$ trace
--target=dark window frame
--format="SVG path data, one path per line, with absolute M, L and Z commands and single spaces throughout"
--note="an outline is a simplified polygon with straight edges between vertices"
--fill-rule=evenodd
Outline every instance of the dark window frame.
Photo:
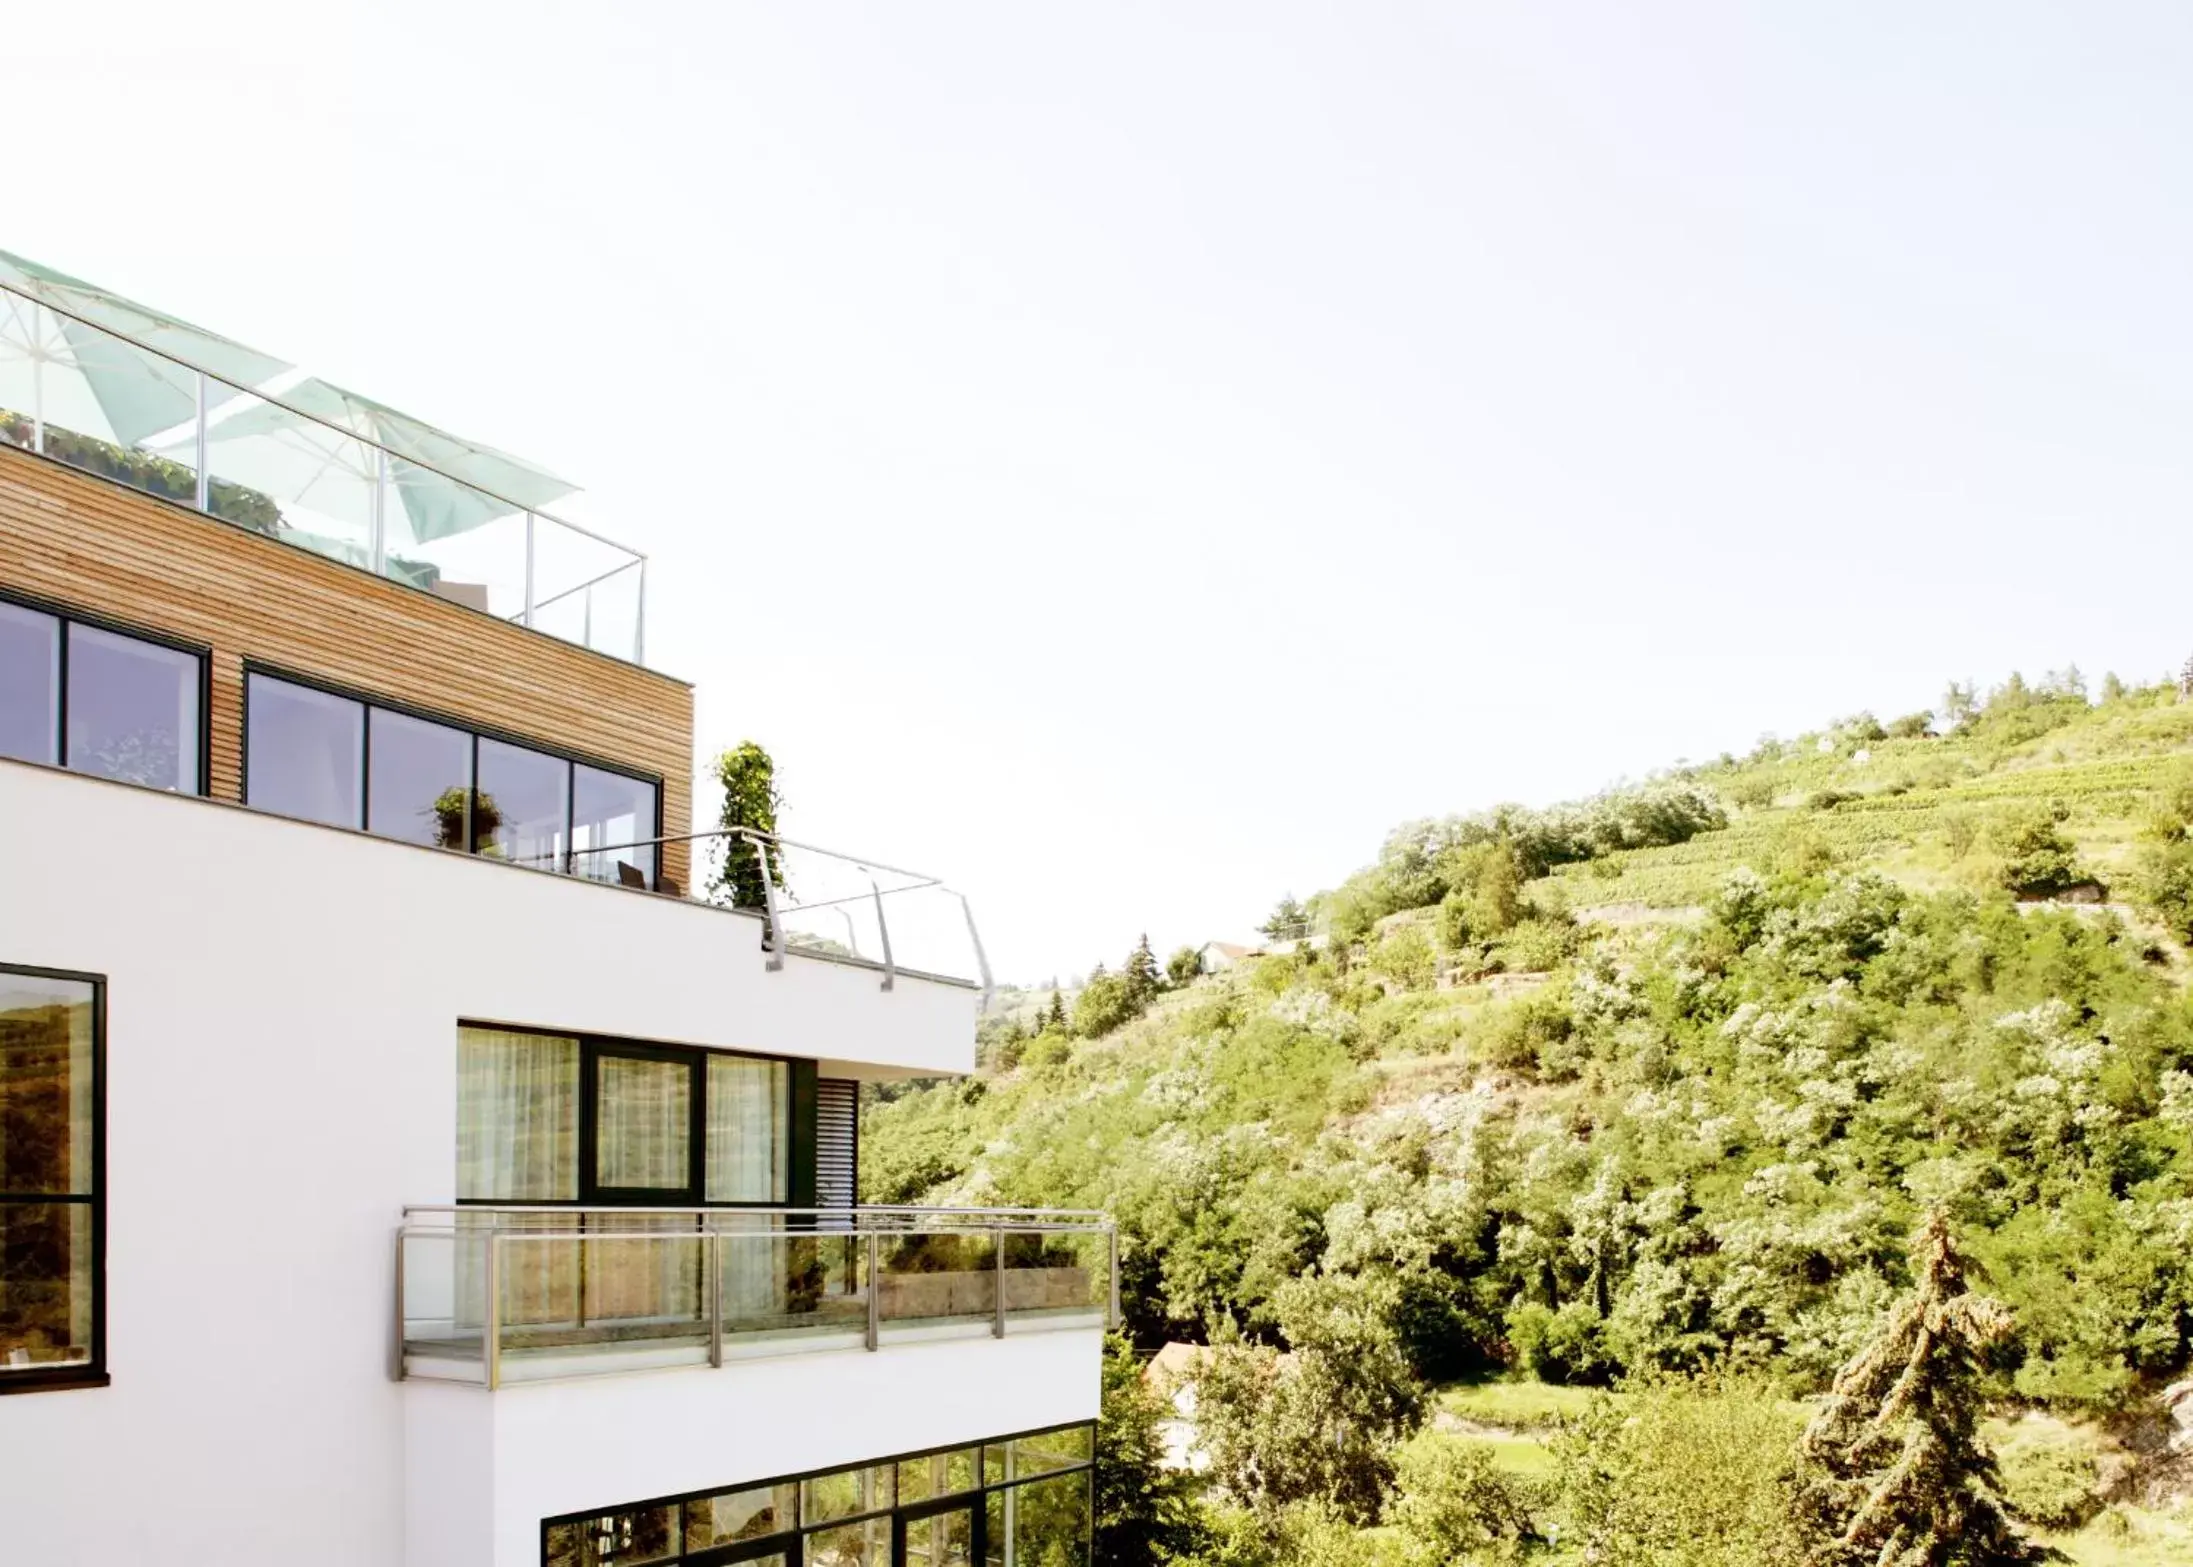
M 92 1327 L 91 1355 L 88 1363 L 41 1370 L 0 1371 L 0 1395 L 109 1386 L 107 1330 L 107 1147 L 107 977 L 101 974 L 33 965 L 0 963 L 0 974 L 87 984 L 92 990 L 92 1169 L 90 1194 L 0 1193 L 0 1199 L 89 1206 L 92 1214 L 91 1303 Z
M 1040 1482 L 1079 1474 L 1088 1488 L 1090 1529 L 1094 1530 L 1093 1479 L 1097 1421 L 1071 1421 L 988 1438 L 929 1447 L 895 1455 L 621 1503 L 543 1519 L 540 1526 L 541 1561 L 547 1567 L 551 1529 L 611 1515 L 663 1507 L 675 1507 L 679 1551 L 663 1561 L 670 1567 L 713 1567 L 786 1553 L 793 1567 L 804 1567 L 804 1542 L 808 1534 L 884 1519 L 891 1523 L 894 1561 L 903 1560 L 905 1522 L 952 1511 L 973 1510 L 972 1561 L 985 1561 L 988 1497 Z M 981 1480 L 985 1466 L 978 1461 L 978 1484 L 968 1491 L 902 1506 L 897 1503 L 895 1477 L 892 1507 L 809 1524 L 806 1520 L 804 1482 L 861 1468 L 896 1467 L 909 1461 L 1072 1430 L 1088 1430 L 1092 1459 L 993 1484 Z M 683 1549 L 683 1504 L 731 1492 L 781 1486 L 795 1486 L 795 1522 L 791 1528 L 753 1540 L 689 1553 Z
M 212 647 L 163 631 L 8 587 L 0 587 L 0 601 L 59 621 L 54 762 L 26 764 L 50 767 L 85 777 L 102 777 L 68 765 L 68 740 L 71 626 L 77 625 L 189 656 L 197 664 L 196 765 L 190 797 L 205 797 L 210 794 L 211 766 Z M 126 779 L 101 779 L 160 793 L 184 793 Z
M 813 1206 L 799 1203 L 799 1068 L 814 1066 L 812 1060 L 762 1051 L 699 1046 L 465 1017 L 458 1020 L 458 1027 L 576 1041 L 579 1048 L 578 1197 L 521 1200 L 456 1198 L 457 1207 L 510 1207 L 598 1208 L 626 1206 L 675 1206 L 737 1211 Z M 602 1053 L 661 1059 L 693 1059 L 694 1105 L 690 1153 L 693 1170 L 693 1201 L 665 1204 L 658 1192 L 601 1191 L 596 1184 L 597 1063 Z M 715 1056 L 780 1064 L 787 1068 L 782 1107 L 788 1139 L 786 1201 L 707 1201 L 706 1095 L 708 1058 Z
M 478 793 L 480 741 L 487 740 L 540 754 L 565 765 L 566 772 L 563 836 L 568 859 L 575 829 L 576 767 L 585 766 L 652 787 L 656 806 L 651 836 L 655 841 L 650 890 L 660 889 L 666 782 L 660 775 L 524 735 L 346 685 L 271 662 L 248 657 L 242 661 L 243 693 L 239 743 L 240 798 L 249 806 L 250 756 L 250 683 L 255 675 L 361 705 L 358 824 L 336 828 L 387 841 L 406 841 L 371 832 L 371 714 L 376 709 L 460 732 L 469 738 L 470 766 L 464 851 L 469 857 L 481 857 L 473 833 L 469 795 Z

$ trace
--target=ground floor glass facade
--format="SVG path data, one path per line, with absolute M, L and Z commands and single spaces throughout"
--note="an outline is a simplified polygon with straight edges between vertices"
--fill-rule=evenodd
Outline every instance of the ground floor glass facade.
M 551 1520 L 544 1525 L 544 1567 L 709 1567 L 736 1562 L 765 1567 L 1090 1567 L 1092 1426 L 1077 1425 L 807 1475 L 744 1483 L 719 1491 L 626 1506 L 615 1511 Z

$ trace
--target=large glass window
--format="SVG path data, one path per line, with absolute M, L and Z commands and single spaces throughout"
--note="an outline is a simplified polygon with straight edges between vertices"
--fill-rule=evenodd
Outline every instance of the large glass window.
M 578 1197 L 580 1045 L 578 1039 L 466 1026 L 459 1026 L 458 1095 L 458 1199 L 520 1203 L 570 1201 Z
M 197 793 L 200 769 L 198 752 L 201 659 L 192 654 L 81 624 L 70 624 L 67 634 L 67 766 L 76 771 L 176 792 Z
M 11 603 L 0 601 L 0 757 L 61 765 L 93 775 L 186 794 L 200 792 L 203 720 L 201 655 Z
M 1067 1567 L 1090 1567 L 1092 1510 L 1090 1454 L 1094 1428 L 1083 1425 L 1016 1441 L 918 1455 L 890 1464 L 862 1465 L 656 1503 L 550 1521 L 545 1529 L 547 1567 L 592 1567 L 613 1562 L 760 1563 L 786 1567 Z M 1082 1455 L 1076 1468 L 1031 1478 L 1012 1474 L 1020 1452 Z M 1009 1476 L 983 1483 L 985 1453 L 1004 1459 L 990 1469 Z
M 0 968 L 0 1388 L 10 1381 L 95 1374 L 100 1356 L 99 1065 L 101 987 L 97 979 Z
M 58 762 L 61 624 L 56 617 L 0 601 L 0 757 L 50 764 Z
M 369 714 L 367 829 L 378 835 L 432 846 L 462 850 L 469 846 L 473 738 L 465 731 L 376 707 Z
M 578 873 L 599 880 L 639 886 L 654 886 L 656 850 L 650 840 L 656 836 L 656 789 L 651 783 L 580 764 L 574 768 L 572 862 Z
M 499 741 L 482 739 L 478 747 L 479 797 L 475 805 L 474 833 L 478 851 L 518 864 L 553 870 L 562 869 L 569 817 L 571 765 L 557 758 Z
M 641 887 L 657 885 L 658 788 L 655 784 L 302 684 L 254 671 L 247 677 L 246 802 L 270 812 L 430 846 L 478 852 L 542 870 L 572 869 L 595 879 Z M 37 624 L 0 620 L 0 755 L 17 726 L 29 733 L 37 717 Z M 9 716 L 19 710 L 27 715 L 18 726 Z
M 246 800 L 254 807 L 299 819 L 352 828 L 363 824 L 364 796 L 363 764 L 365 708 L 360 702 L 255 673 L 247 679 Z
M 639 1194 L 655 1201 L 770 1204 L 788 1201 L 790 1145 L 790 1066 L 783 1061 L 461 1024 L 458 1030 L 458 1198 L 467 1202 L 631 1201 Z M 695 1159 L 695 1099 L 705 1093 L 700 1159 Z
M 693 1068 L 690 1058 L 666 1059 L 603 1052 L 596 1060 L 595 1181 L 605 1191 L 685 1191 L 692 1185 L 691 1162 Z
M 782 1204 L 789 1199 L 789 1140 L 784 1107 L 788 1100 L 789 1069 L 786 1063 L 718 1054 L 707 1058 L 707 1165 L 705 1195 L 709 1202 Z

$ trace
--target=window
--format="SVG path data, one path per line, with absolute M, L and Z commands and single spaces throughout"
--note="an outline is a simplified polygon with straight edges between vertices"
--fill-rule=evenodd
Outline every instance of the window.
M 93 775 L 181 793 L 201 793 L 204 658 L 201 653 L 8 602 L 0 602 L 0 756 L 66 767 Z
M 518 1203 L 781 1204 L 789 1200 L 791 1068 L 785 1061 L 462 1024 L 458 1028 L 457 1195 L 460 1201 Z
M 373 834 L 431 846 L 462 850 L 468 847 L 471 815 L 472 737 L 463 730 L 375 707 L 369 714 L 367 829 Z
M 408 713 L 254 670 L 247 675 L 245 800 L 260 810 L 424 845 L 473 852 L 544 870 L 572 870 L 597 880 L 649 887 L 657 884 L 658 784 L 480 734 L 459 725 Z M 38 662 L 44 629 L 35 618 L 0 621 L 0 754 L 6 754 L 18 728 L 35 738 L 40 709 Z
M 96 977 L 0 967 L 0 1390 L 100 1378 L 103 1362 L 102 1243 L 103 984 Z
M 570 765 L 554 757 L 504 742 L 482 739 L 478 747 L 479 796 L 475 834 L 478 852 L 542 869 L 562 869 L 570 805 Z
M 655 846 L 641 841 L 656 836 L 656 792 L 653 784 L 584 765 L 574 767 L 572 848 L 574 868 L 581 874 L 602 881 L 617 881 L 636 874 L 643 886 L 655 884 Z
M 358 827 L 363 821 L 364 704 L 254 673 L 247 677 L 246 800 L 255 807 L 289 817 L 336 826 Z
M 1052 1567 L 1090 1567 L 1092 1510 L 1090 1459 L 1093 1427 L 1082 1425 L 977 1447 L 946 1450 L 624 1507 L 616 1511 L 548 1520 L 542 1528 L 545 1567 L 605 1567 L 612 1562 L 680 1563 L 682 1567 L 725 1567 L 731 1563 L 784 1567 Z M 983 1481 L 983 1457 L 1025 1452 L 1082 1454 L 1072 1470 Z M 1004 1458 L 992 1468 L 1011 1474 L 1014 1458 Z
M 0 601 L 0 756 L 52 765 L 58 761 L 61 625 L 58 618 Z
M 576 1039 L 468 1026 L 459 1029 L 457 1198 L 517 1203 L 575 1201 L 578 1195 L 580 1041 Z
M 783 1109 L 788 1097 L 789 1069 L 785 1062 L 711 1054 L 707 1066 L 707 1165 L 705 1197 L 710 1202 L 782 1204 L 789 1200 L 789 1136 Z

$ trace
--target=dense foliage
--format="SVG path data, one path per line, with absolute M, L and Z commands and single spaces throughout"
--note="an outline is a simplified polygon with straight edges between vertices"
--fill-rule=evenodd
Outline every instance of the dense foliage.
M 1926 1280 L 1907 1239 L 1930 1211 L 1961 1236 L 2014 1331 L 1963 1367 L 1979 1403 L 2127 1420 L 2193 1363 L 2193 1008 L 2180 943 L 2193 934 L 2193 708 L 2170 687 L 2108 686 L 2098 707 L 2074 672 L 1980 696 L 1953 689 L 1946 714 L 1883 725 L 1863 715 L 1798 740 L 1547 813 L 1507 809 L 1395 833 L 1371 868 L 1299 911 L 1318 933 L 1220 974 L 1157 973 L 1147 947 L 1075 996 L 1032 1004 L 991 1022 L 983 1077 L 896 1094 L 869 1106 L 862 1162 L 868 1198 L 1104 1206 L 1121 1227 L 1126 1328 L 1144 1351 L 1175 1338 L 1214 1344 L 1205 1435 L 1224 1500 L 1209 1518 L 1200 1560 L 1368 1560 L 1364 1521 L 1387 1520 L 1377 1549 L 1564 1550 L 1592 1532 L 1597 1560 L 1789 1561 L 1799 1398 L 1816 1398 Z M 1587 1431 L 1542 1495 L 1409 1441 L 1428 1387 L 1460 1377 L 1524 1372 L 1549 1382 L 1625 1387 L 1621 1421 Z M 1678 1483 L 1737 1521 L 1674 1554 L 1641 1499 Z M 2135 903 L 2077 902 L 2090 883 L 2122 888 Z

